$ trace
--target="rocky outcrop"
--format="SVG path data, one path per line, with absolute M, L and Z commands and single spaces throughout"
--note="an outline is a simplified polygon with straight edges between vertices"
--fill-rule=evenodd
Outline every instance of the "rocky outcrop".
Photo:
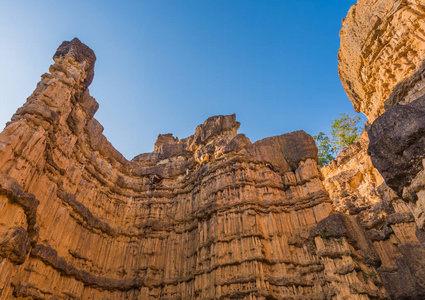
M 323 183 L 330 196 L 336 211 L 347 214 L 353 215 L 364 214 L 364 226 L 370 228 L 374 227 L 376 222 L 382 222 L 382 216 L 367 216 L 367 211 L 382 201 L 382 197 L 377 188 L 384 183 L 384 180 L 378 171 L 374 167 L 370 158 L 366 152 L 368 146 L 369 140 L 367 133 L 363 132 L 359 140 L 350 147 L 341 152 L 337 158 L 321 169 L 324 179 Z
M 423 36 L 425 25 L 425 1 L 372 1 L 364 0 L 359 2 L 350 9 L 341 31 L 341 46 L 339 54 L 339 72 L 344 87 L 356 110 L 367 115 L 371 125 L 368 131 L 370 139 L 370 143 L 368 152 L 372 157 L 373 164 L 383 176 L 387 185 L 408 203 L 419 227 L 424 229 L 423 204 L 417 203 L 418 194 L 422 188 L 421 177 L 423 166 L 422 160 L 424 155 L 422 136 L 424 116 L 422 104 L 425 91 L 424 71 L 425 67 L 425 44 Z
M 409 204 L 417 225 L 420 230 L 425 230 L 425 178 L 424 161 L 425 157 L 424 144 L 425 133 L 423 124 L 425 120 L 424 107 L 425 109 L 425 97 L 423 96 L 418 99 L 406 105 L 398 105 L 389 109 L 373 123 L 369 131 L 371 140 L 368 151 L 376 168 L 380 171 L 388 185 L 401 197 Z
M 371 156 L 374 166 L 378 169 L 385 179 L 387 184 L 402 198 L 403 193 L 403 189 L 411 184 L 413 180 L 423 168 L 422 159 L 425 158 L 425 97 L 422 97 L 407 105 L 398 105 L 388 110 L 372 124 L 369 130 L 370 142 L 368 151 Z M 411 192 L 405 191 L 407 195 Z
M 341 44 L 339 55 L 339 74 L 344 87 L 356 110 L 364 113 L 369 118 L 368 132 L 364 133 L 361 140 L 341 154 L 336 161 L 322 169 L 325 178 L 324 183 L 331 196 L 336 210 L 355 216 L 363 226 L 378 252 L 383 264 L 377 269 L 391 299 L 424 299 L 423 278 L 425 263 L 415 257 L 423 257 L 424 206 L 420 200 L 423 183 L 423 160 L 424 154 L 422 136 L 423 111 L 421 103 L 425 90 L 424 71 L 425 45 L 423 36 L 425 25 L 425 1 L 378 1 L 360 0 L 350 10 L 343 22 L 343 27 L 340 34 Z
M 0 244 L 0 299 L 225 299 L 230 298 L 253 299 L 305 299 L 386 298 L 387 294 L 376 271 L 381 260 L 355 218 L 339 216 L 340 221 L 319 223 L 333 213 L 331 201 L 322 183 L 322 175 L 317 165 L 317 150 L 313 139 L 301 130 L 252 143 L 242 134 L 237 133 L 239 126 L 235 115 L 211 117 L 196 128 L 194 135 L 180 140 L 169 134 L 159 136 L 152 153 L 142 154 L 128 162 L 102 135 L 103 127 L 93 118 L 99 104 L 89 95 L 88 85 L 92 82 L 95 57 L 93 52 L 78 39 L 61 44 L 54 57 L 55 62 L 24 105 L 17 111 L 0 136 L 0 199 L 1 203 Z
M 424 268 L 425 264 L 418 261 L 414 268 L 410 265 L 411 257 L 405 257 L 405 248 L 412 252 L 416 251 L 416 255 L 422 255 L 419 239 L 416 233 L 417 229 L 411 210 L 408 204 L 396 195 L 392 189 L 388 187 L 378 170 L 373 166 L 372 161 L 366 150 L 370 139 L 365 131 L 359 141 L 343 151 L 336 160 L 322 168 L 324 186 L 329 193 L 335 210 L 342 214 L 340 224 L 330 223 L 325 232 L 329 235 L 342 232 L 349 237 L 349 241 L 363 241 L 363 253 L 374 253 L 379 259 L 376 272 L 381 275 L 381 283 L 386 289 L 391 299 L 421 299 L 423 292 L 416 286 L 416 282 L 421 280 L 420 274 Z M 354 218 L 361 227 L 351 231 L 351 234 L 347 234 L 347 230 L 342 225 L 347 223 L 348 218 Z M 363 231 L 366 238 L 362 238 L 354 234 Z M 371 280 L 375 280 L 373 275 L 365 277 Z M 326 221 L 321 221 L 317 227 L 324 226 L 320 224 Z M 328 218 L 335 218 L 335 214 Z M 367 248 L 368 243 L 372 243 Z
M 421 66 L 422 62 L 425 58 L 425 1 L 419 0 L 408 1 L 404 0 L 358 0 L 356 5 L 352 6 L 343 22 L 343 27 L 340 33 L 341 43 L 338 59 L 340 64 L 338 69 L 343 86 L 356 111 L 365 113 L 371 123 L 385 111 L 385 104 L 396 85 L 403 80 L 413 75 Z
M 197 127 L 192 136 L 180 140 L 171 134 L 159 135 L 152 153 L 142 153 L 129 162 L 111 145 L 103 134 L 103 127 L 94 117 L 99 105 L 90 95 L 88 88 L 93 79 L 96 58 L 92 50 L 77 39 L 62 43 L 53 57 L 55 62 L 24 105 L 19 108 L 0 136 L 0 299 L 362 299 L 421 299 L 425 297 L 424 227 L 425 221 L 423 143 L 424 64 L 425 50 L 422 34 L 425 2 L 419 1 L 381 1 L 360 0 L 350 10 L 342 28 L 339 72 L 344 86 L 355 108 L 368 116 L 370 125 L 359 141 L 345 151 L 334 161 L 320 170 L 317 165 L 317 149 L 313 139 L 302 130 L 253 142 L 238 131 L 240 125 L 235 115 L 211 117 Z

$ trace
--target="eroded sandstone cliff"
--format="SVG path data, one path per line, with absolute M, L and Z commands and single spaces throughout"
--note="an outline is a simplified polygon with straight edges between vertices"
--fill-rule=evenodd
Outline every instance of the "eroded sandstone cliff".
M 367 153 L 369 143 L 368 134 L 364 132 L 359 141 L 342 152 L 337 159 L 322 168 L 324 179 L 323 183 L 333 203 L 333 208 L 338 212 L 349 215 L 356 219 L 366 233 L 367 238 L 372 244 L 379 258 L 380 264 L 376 265 L 377 271 L 381 276 L 382 282 L 391 299 L 421 299 L 425 295 L 422 280 L 425 268 L 424 251 L 420 243 L 422 235 L 415 223 L 415 219 L 409 204 L 397 195 L 392 189 L 388 187 L 379 171 L 375 168 L 370 157 Z
M 302 131 L 272 137 L 253 143 L 242 134 L 237 133 L 239 125 L 234 115 L 212 117 L 196 128 L 194 135 L 180 140 L 169 134 L 159 136 L 153 153 L 142 154 L 128 162 L 102 135 L 103 127 L 93 117 L 99 105 L 87 90 L 94 74 L 95 55 L 87 46 L 75 39 L 61 45 L 55 55 L 49 74 L 45 74 L 34 92 L 12 118 L 0 136 L 0 299 L 222 299 L 229 298 L 252 299 L 386 299 L 388 295 L 376 269 L 381 264 L 380 251 L 376 249 L 359 223 L 353 216 L 334 212 L 330 198 L 322 182 L 323 177 L 317 165 L 317 150 L 313 139 Z
M 340 33 L 341 45 L 338 57 L 340 64 L 338 69 L 342 83 L 356 111 L 365 113 L 371 123 L 385 111 L 384 102 L 389 99 L 394 87 L 401 81 L 413 75 L 420 67 L 425 57 L 425 0 L 358 0 L 356 5 L 352 6 L 343 22 L 343 27 Z
M 424 217 L 425 210 L 422 193 L 424 185 L 422 160 L 425 156 L 423 145 L 423 116 L 421 98 L 425 93 L 424 69 L 425 41 L 423 37 L 425 25 L 425 2 L 420 0 L 414 1 L 378 1 L 360 0 L 349 11 L 340 34 L 341 46 L 339 53 L 339 72 L 342 83 L 356 110 L 362 112 L 368 117 L 369 123 L 359 142 L 344 151 L 336 160 L 321 170 L 325 178 L 324 183 L 336 210 L 355 216 L 362 225 L 379 254 L 382 264 L 378 269 L 389 296 L 393 299 L 423 299 L 425 294 L 425 284 L 423 280 L 425 272 L 424 233 Z
M 317 165 L 317 150 L 312 137 L 301 131 L 268 138 L 253 143 L 239 132 L 235 115 L 211 117 L 197 127 L 193 136 L 180 140 L 171 134 L 159 135 L 153 152 L 139 155 L 129 162 L 102 136 L 103 128 L 94 117 L 98 104 L 87 90 L 94 76 L 95 54 L 77 39 L 61 44 L 54 56 L 55 62 L 24 105 L 17 111 L 0 136 L 0 299 L 381 299 L 425 299 L 425 226 L 424 115 L 425 73 L 424 1 L 360 0 L 350 10 L 343 24 L 339 57 L 341 80 L 355 108 L 369 116 L 368 130 L 357 143 L 347 149 L 333 162 L 320 170 Z

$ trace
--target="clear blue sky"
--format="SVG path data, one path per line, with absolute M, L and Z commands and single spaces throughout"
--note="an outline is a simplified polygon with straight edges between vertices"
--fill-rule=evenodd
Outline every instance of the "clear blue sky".
M 32 92 L 43 73 L 47 72 L 55 50 L 62 41 L 77 37 L 95 51 L 97 58 L 94 81 L 89 89 L 101 106 L 95 117 L 105 126 L 104 134 L 123 155 L 130 159 L 139 153 L 151 152 L 158 133 L 172 133 L 182 139 L 192 134 L 196 126 L 212 115 L 235 113 L 242 124 L 239 132 L 247 135 L 252 141 L 301 129 L 313 135 L 330 129 L 330 121 L 343 112 L 355 113 L 341 85 L 337 72 L 337 57 L 341 20 L 356 0 L 302 0 L 298 1 L 248 0 L 217 0 L 71 1 L 24 1 L 1 0 L 0 5 L 0 124 L 5 124 Z

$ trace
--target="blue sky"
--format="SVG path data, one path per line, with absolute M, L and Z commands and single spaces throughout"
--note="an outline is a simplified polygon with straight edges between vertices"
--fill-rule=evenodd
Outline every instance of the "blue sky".
M 341 85 L 337 71 L 337 57 L 341 20 L 355 0 L 314 0 L 286 1 L 214 0 L 74 1 L 15 1 L 1 0 L 0 5 L 0 124 L 5 124 L 33 91 L 42 74 L 48 71 L 54 52 L 61 42 L 77 37 L 95 51 L 97 58 L 94 80 L 90 88 L 91 95 L 101 104 L 96 116 L 105 128 L 104 134 L 119 151 L 129 159 L 142 152 L 151 152 L 158 133 L 172 133 L 181 139 L 194 133 L 195 127 L 212 115 L 236 113 L 238 121 L 242 123 L 239 132 L 247 135 L 252 141 L 301 129 L 313 135 L 330 129 L 330 122 L 344 112 L 355 113 Z

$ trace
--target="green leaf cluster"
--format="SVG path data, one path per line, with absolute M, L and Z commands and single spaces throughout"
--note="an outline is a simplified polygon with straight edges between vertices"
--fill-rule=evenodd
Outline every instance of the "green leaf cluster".
M 321 167 L 325 165 L 331 161 L 336 158 L 332 155 L 333 149 L 330 139 L 323 132 L 319 132 L 319 134 L 312 137 L 316 141 L 316 145 L 318 149 L 318 163 Z
M 325 133 L 321 132 L 314 136 L 313 137 L 315 141 L 318 148 L 318 153 L 319 159 L 318 163 L 321 167 L 325 165 L 337 157 L 339 153 L 347 147 L 351 145 L 358 140 L 363 129 L 360 125 L 361 116 L 351 116 L 346 113 L 342 113 L 339 118 L 333 120 L 331 124 L 331 139 Z

